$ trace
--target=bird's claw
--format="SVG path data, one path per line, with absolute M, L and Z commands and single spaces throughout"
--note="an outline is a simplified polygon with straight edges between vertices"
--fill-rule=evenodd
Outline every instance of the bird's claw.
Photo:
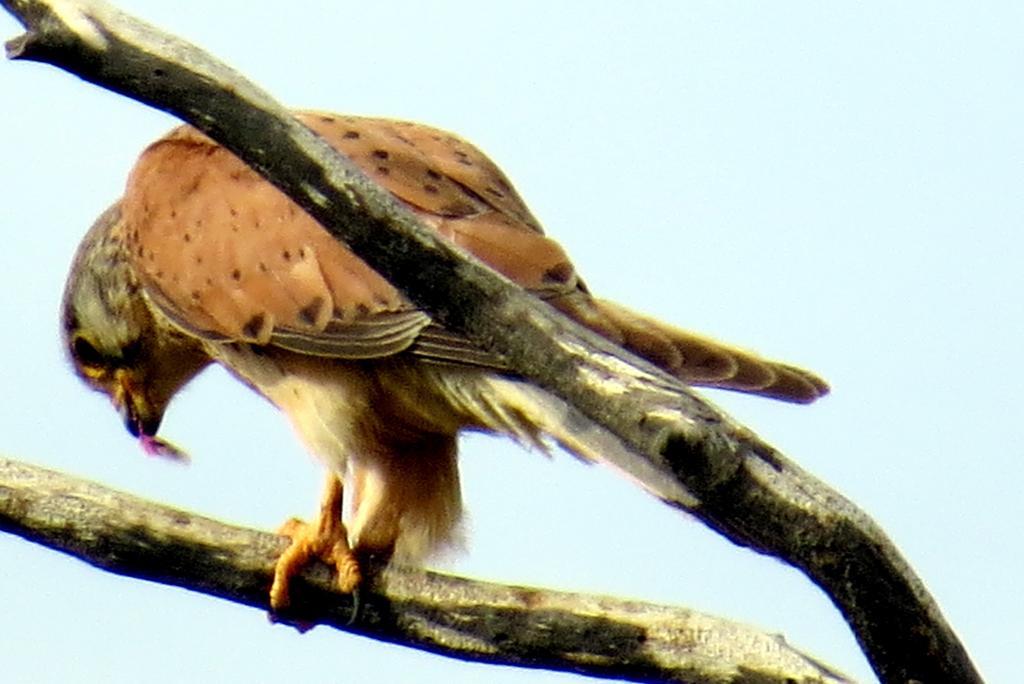
M 332 473 L 328 478 L 321 503 L 317 524 L 310 524 L 296 518 L 286 521 L 278 533 L 291 538 L 291 544 L 280 556 L 275 567 L 274 577 L 270 592 L 271 618 L 280 613 L 290 605 L 289 587 L 291 579 L 313 560 L 321 560 L 336 570 L 336 586 L 342 593 L 353 594 L 353 599 L 358 607 L 358 588 L 362 581 L 362 573 L 359 561 L 349 544 L 347 531 L 341 519 L 342 489 L 341 481 Z M 358 613 L 354 609 L 352 622 Z

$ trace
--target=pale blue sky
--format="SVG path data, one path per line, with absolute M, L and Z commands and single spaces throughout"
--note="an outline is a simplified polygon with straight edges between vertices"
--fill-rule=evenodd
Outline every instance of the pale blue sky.
M 594 291 L 663 318 L 817 370 L 833 383 L 834 395 L 810 408 L 711 392 L 714 401 L 864 508 L 900 545 L 990 681 L 1012 681 L 1019 671 L 1024 561 L 1021 495 L 1024 367 L 1017 361 L 1024 336 L 1022 247 L 1024 147 L 1024 6 L 1011 2 L 826 3 L 656 2 L 621 3 L 313 2 L 272 3 L 126 0 L 121 6 L 210 49 L 290 105 L 414 119 L 449 128 L 475 141 L 504 167 L 549 232 L 564 243 Z M 219 371 L 206 374 L 171 407 L 164 433 L 190 450 L 195 462 L 187 469 L 143 457 L 102 398 L 89 394 L 68 371 L 57 343 L 57 307 L 70 254 L 89 223 L 119 192 L 135 154 L 175 121 L 43 65 L 0 63 L 0 225 L 9 245 L 0 255 L 0 335 L 1 452 L 227 521 L 272 529 L 287 517 L 315 511 L 320 473 L 272 409 Z M 873 678 L 844 623 L 825 596 L 793 569 L 730 544 L 601 469 L 584 467 L 564 456 L 551 462 L 501 441 L 476 436 L 465 441 L 463 468 L 471 531 L 469 550 L 449 568 L 471 576 L 684 605 L 759 625 L 866 682 Z M 113 576 L 13 537 L 0 536 L 6 579 L 0 586 L 0 661 L 10 682 L 317 681 L 571 682 L 574 676 L 466 664 L 318 628 L 304 635 L 268 623 L 260 612 L 186 592 Z M 19 27 L 3 14 L 0 35 L 13 37 Z

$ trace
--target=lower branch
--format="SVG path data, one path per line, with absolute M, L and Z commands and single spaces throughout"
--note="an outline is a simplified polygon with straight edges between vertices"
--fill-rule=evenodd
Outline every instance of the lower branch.
M 851 681 L 790 647 L 781 636 L 761 633 L 750 627 L 687 610 L 617 599 L 487 583 L 406 568 L 376 569 L 360 592 L 358 613 L 354 621 L 352 597 L 334 592 L 330 570 L 314 565 L 293 581 L 292 608 L 283 620 L 303 627 L 317 624 L 462 659 L 566 671 L 638 681 L 707 683 L 744 682 L 808 682 L 838 684 Z M 275 561 L 289 543 L 278 535 L 230 526 L 23 463 L 0 458 L 0 528 L 115 573 L 178 586 L 266 610 Z

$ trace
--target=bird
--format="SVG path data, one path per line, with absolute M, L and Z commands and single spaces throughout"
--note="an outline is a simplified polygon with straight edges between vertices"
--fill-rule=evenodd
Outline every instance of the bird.
M 268 599 L 273 612 L 289 606 L 291 578 L 315 558 L 334 566 L 338 590 L 352 593 L 361 585 L 369 558 L 414 565 L 460 543 L 462 507 L 456 437 L 465 430 L 499 433 L 544 451 L 552 441 L 587 461 L 602 461 L 601 447 L 590 443 L 565 403 L 506 368 L 501 359 L 439 324 L 230 151 L 186 124 L 150 144 L 140 155 L 120 196 L 94 223 L 79 245 L 67 280 L 62 307 L 62 335 L 72 368 L 88 386 L 106 395 L 144 451 L 177 459 L 185 453 L 158 435 L 165 410 L 178 392 L 206 367 L 216 363 L 282 411 L 308 449 L 325 464 L 326 483 L 315 522 L 290 519 L 281 529 L 292 541 L 277 561 Z M 459 136 L 429 126 L 397 120 L 303 111 L 294 116 L 338 150 L 433 230 L 565 315 L 690 385 L 733 390 L 807 404 L 830 392 L 819 375 L 675 327 L 593 295 L 560 245 L 547 236 L 506 175 L 482 152 Z

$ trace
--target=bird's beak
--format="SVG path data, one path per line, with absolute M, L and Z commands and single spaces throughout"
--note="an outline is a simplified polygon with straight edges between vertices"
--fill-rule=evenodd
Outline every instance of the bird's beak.
M 162 411 L 155 407 L 141 388 L 141 383 L 136 373 L 128 369 L 121 368 L 114 371 L 114 384 L 112 398 L 113 403 L 121 415 L 127 430 L 135 437 L 152 437 L 156 435 L 162 419 Z
M 147 394 L 141 389 L 142 384 L 137 373 L 127 369 L 119 369 L 114 372 L 114 380 L 111 397 L 113 403 L 121 415 L 127 430 L 136 438 L 145 453 L 175 461 L 187 463 L 189 459 L 188 454 L 176 446 L 156 436 L 162 420 L 164 407 L 155 405 Z

